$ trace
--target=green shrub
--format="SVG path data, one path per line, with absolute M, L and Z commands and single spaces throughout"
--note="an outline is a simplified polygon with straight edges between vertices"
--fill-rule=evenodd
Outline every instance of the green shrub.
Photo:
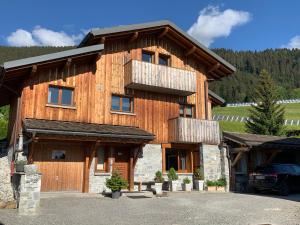
M 164 181 L 164 177 L 163 179 L 162 172 L 161 171 L 157 171 L 155 174 L 155 178 L 154 179 L 155 183 L 163 183 Z
M 193 177 L 194 175 L 194 179 L 199 180 L 204 180 L 203 168 L 201 167 L 199 168 L 197 168 L 194 172 Z
M 223 175 L 223 177 L 217 180 L 216 182 L 216 186 L 223 187 L 225 187 L 227 182 L 226 183 L 226 179 Z
M 127 188 L 128 186 L 128 182 L 122 178 L 118 172 L 114 172 L 111 177 L 112 178 L 107 178 L 106 181 L 106 187 L 110 188 L 112 192 L 119 191 L 124 188 Z
M 207 180 L 206 182 L 206 186 L 217 186 L 216 183 L 216 181 Z
M 190 184 L 191 182 L 191 180 L 187 177 L 186 176 L 183 180 L 183 183 L 186 184 Z
M 178 174 L 177 176 L 176 172 L 174 168 L 170 168 L 170 169 L 167 175 L 168 177 L 168 179 L 169 181 L 173 181 L 178 180 Z

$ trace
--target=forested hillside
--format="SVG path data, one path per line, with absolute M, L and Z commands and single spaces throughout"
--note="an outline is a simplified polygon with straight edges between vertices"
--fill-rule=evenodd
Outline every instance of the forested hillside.
M 279 88 L 279 91 L 282 99 L 296 98 L 300 98 L 300 50 L 296 49 L 291 50 L 285 49 L 270 49 L 258 52 L 254 51 L 234 51 L 226 49 L 215 49 L 213 50 L 237 68 L 236 74 L 220 81 L 210 83 L 210 88 L 229 102 L 243 102 L 252 101 L 253 87 L 256 83 L 259 72 L 263 69 L 266 69 L 272 76 Z

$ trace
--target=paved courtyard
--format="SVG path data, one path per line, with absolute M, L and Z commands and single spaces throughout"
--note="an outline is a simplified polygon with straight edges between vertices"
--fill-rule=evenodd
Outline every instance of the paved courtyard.
M 168 197 L 156 198 L 123 197 L 117 200 L 113 200 L 109 198 L 96 195 L 74 194 L 46 195 L 42 197 L 40 212 L 35 216 L 19 216 L 16 210 L 0 210 L 0 224 L 11 225 L 25 224 L 28 225 L 33 224 L 37 225 L 50 224 L 70 224 L 74 225 L 81 224 L 91 225 L 95 224 L 100 225 L 118 224 L 123 225 L 146 225 L 150 224 L 179 225 L 189 224 L 190 225 L 209 224 L 247 225 L 270 224 L 293 225 L 300 224 L 300 195 L 293 195 L 286 198 L 280 198 L 279 196 L 249 195 L 229 193 L 194 193 L 178 193 L 172 194 Z

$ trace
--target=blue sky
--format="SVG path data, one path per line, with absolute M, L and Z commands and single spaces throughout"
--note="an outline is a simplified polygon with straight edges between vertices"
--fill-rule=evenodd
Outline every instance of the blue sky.
M 203 43 L 211 48 L 230 48 L 236 50 L 263 50 L 269 48 L 293 47 L 300 48 L 300 12 L 300 1 L 273 1 L 269 0 L 229 1 L 216 0 L 212 1 L 198 0 L 179 0 L 165 1 L 161 0 L 141 1 L 136 0 L 118 1 L 99 1 L 94 0 L 76 1 L 53 0 L 49 1 L 28 0 L 24 1 L 17 0 L 1 1 L 0 28 L 0 45 L 14 45 L 18 46 L 35 45 L 68 45 L 77 44 L 82 38 L 88 29 L 98 27 L 107 27 L 167 19 L 172 21 Z

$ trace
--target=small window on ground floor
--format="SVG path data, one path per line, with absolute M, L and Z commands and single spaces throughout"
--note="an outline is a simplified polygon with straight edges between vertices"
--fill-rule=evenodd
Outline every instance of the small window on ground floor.
M 170 149 L 166 149 L 165 154 L 166 165 L 165 166 L 166 171 L 169 171 L 170 168 L 174 168 L 177 172 L 182 173 L 192 172 L 191 160 L 191 156 L 190 151 L 189 151 L 185 149 L 178 149 L 168 148 Z
M 107 172 L 108 170 L 107 162 L 108 160 L 108 154 L 105 148 L 106 147 L 99 147 L 96 152 L 95 163 L 95 171 L 98 172 Z
M 52 160 L 64 160 L 66 156 L 66 152 L 62 150 L 53 150 L 52 153 Z

